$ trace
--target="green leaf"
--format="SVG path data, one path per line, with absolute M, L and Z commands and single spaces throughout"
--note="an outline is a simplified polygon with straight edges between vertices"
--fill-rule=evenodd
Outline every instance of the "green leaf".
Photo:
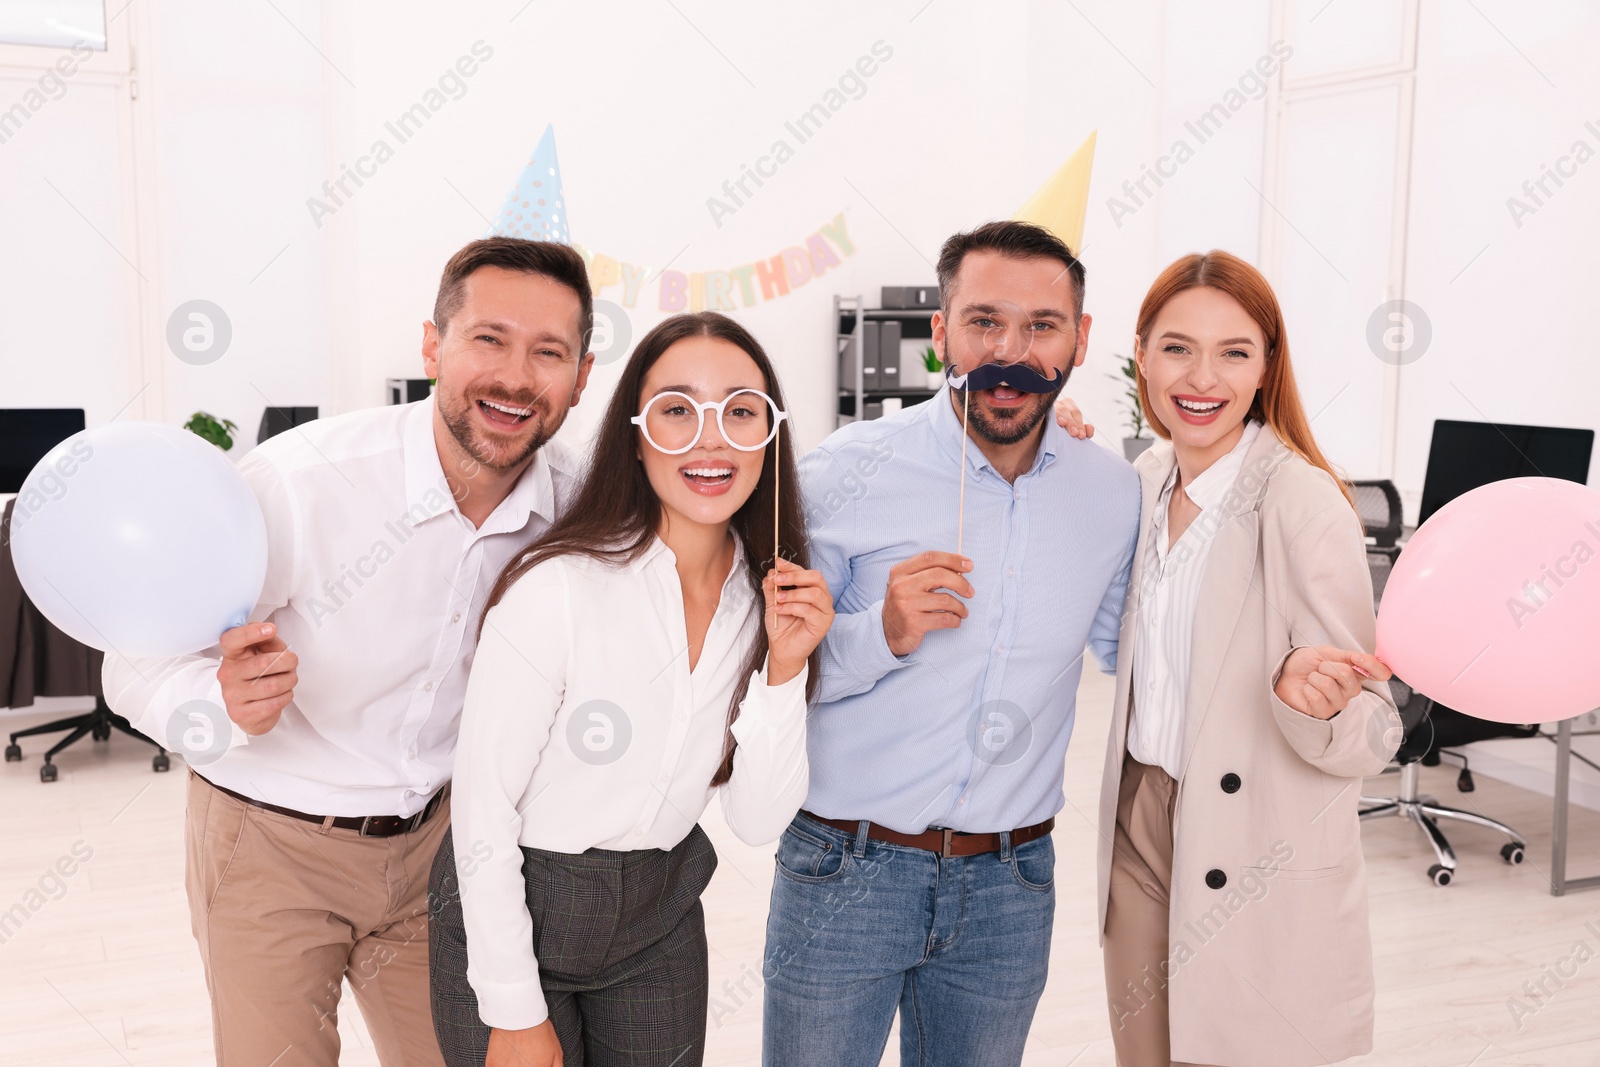
M 236 431 L 238 426 L 230 420 L 218 420 L 215 416 L 203 411 L 196 411 L 182 427 L 223 450 L 230 450 L 233 445 L 232 431 Z

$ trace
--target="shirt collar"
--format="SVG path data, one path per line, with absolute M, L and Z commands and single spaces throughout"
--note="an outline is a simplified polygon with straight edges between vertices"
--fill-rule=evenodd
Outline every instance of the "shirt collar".
M 431 397 L 413 405 L 407 414 L 403 434 L 403 450 L 406 490 L 406 520 L 413 527 L 447 511 L 459 511 L 441 465 L 433 428 L 436 398 Z M 511 532 L 522 529 L 532 515 L 537 514 L 548 522 L 554 520 L 556 507 L 554 488 L 548 460 L 540 451 L 514 484 L 510 492 L 479 528 L 479 534 Z
M 1185 493 L 1195 505 L 1203 511 L 1210 508 L 1223 499 L 1232 487 L 1243 467 L 1247 454 L 1261 431 L 1262 424 L 1254 419 L 1247 421 L 1240 439 L 1228 453 L 1214 462 L 1184 487 Z M 1178 479 L 1178 465 L 1174 464 L 1163 491 L 1163 497 L 1169 496 Z
M 932 432 L 939 444 L 952 459 L 959 462 L 963 449 L 963 434 L 962 419 L 951 399 L 952 392 L 947 382 L 924 406 L 932 408 L 929 421 Z M 1053 413 L 1047 413 L 1044 423 L 1043 432 L 1034 462 L 1028 473 L 1037 472 L 1056 458 L 1066 431 L 1056 422 Z M 965 451 L 969 467 L 976 473 L 992 467 L 975 440 L 966 445 Z
M 640 559 L 640 565 L 653 565 L 658 563 L 663 566 L 675 569 L 676 555 L 658 534 L 654 534 Z M 744 544 L 738 532 L 730 526 L 729 532 L 734 541 L 734 559 L 724 586 L 736 576 L 748 569 Z

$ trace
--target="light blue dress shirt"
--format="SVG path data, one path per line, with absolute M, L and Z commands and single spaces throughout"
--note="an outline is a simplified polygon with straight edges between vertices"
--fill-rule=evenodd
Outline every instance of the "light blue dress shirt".
M 872 821 L 905 833 L 941 826 L 965 832 L 996 832 L 1039 823 L 1063 807 L 1063 760 L 1075 719 L 1075 698 L 1086 648 L 1112 673 L 1140 512 L 1140 481 L 1129 463 L 1096 443 L 1072 438 L 1048 417 L 1034 465 L 1012 484 L 992 468 L 975 442 L 967 445 L 964 554 L 973 561 L 969 615 L 957 629 L 933 631 L 905 658 L 889 651 L 881 615 L 890 568 L 923 550 L 956 551 L 963 429 L 946 387 L 929 401 L 888 417 L 843 426 L 800 461 L 813 565 L 826 577 L 838 614 L 822 646 L 820 686 L 807 722 L 811 782 L 805 809 L 823 817 Z

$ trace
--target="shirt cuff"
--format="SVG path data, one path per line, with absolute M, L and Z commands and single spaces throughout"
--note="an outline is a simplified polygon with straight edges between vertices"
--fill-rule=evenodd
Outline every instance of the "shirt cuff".
M 228 721 L 231 727 L 228 750 L 250 744 L 250 735 L 243 730 L 240 725 L 229 717 Z M 227 714 L 225 701 L 220 683 L 213 674 L 210 686 L 204 698 L 222 708 L 225 716 Z
M 521 1030 L 539 1026 L 549 1018 L 549 1012 L 539 981 L 536 977 L 530 980 L 492 983 L 472 982 L 472 987 L 477 999 L 479 1016 L 483 1023 L 495 1029 L 510 1030 Z
M 767 685 L 767 664 L 752 674 L 739 717 L 728 727 L 736 742 L 743 744 L 752 739 L 759 731 L 769 728 L 774 717 L 788 714 L 803 720 L 806 710 L 805 689 L 810 667 L 808 662 L 795 677 L 776 686 Z
M 1322 720 L 1293 708 L 1279 698 L 1275 691 L 1288 658 L 1300 645 L 1289 649 L 1278 662 L 1269 675 L 1269 700 L 1282 729 L 1296 751 L 1303 754 L 1310 753 L 1313 758 L 1325 752 L 1333 741 L 1334 729 L 1332 719 Z
M 863 638 L 859 652 L 863 661 L 857 664 L 858 669 L 868 677 L 879 678 L 891 671 L 910 664 L 911 652 L 904 657 L 896 656 L 890 648 L 885 630 L 883 617 L 884 601 L 879 599 L 866 610 L 873 622 L 870 628 L 872 636 Z

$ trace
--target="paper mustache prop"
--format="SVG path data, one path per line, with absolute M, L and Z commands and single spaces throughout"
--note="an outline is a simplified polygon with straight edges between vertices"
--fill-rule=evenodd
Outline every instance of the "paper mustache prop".
M 1054 392 L 1063 384 L 1065 378 L 1058 368 L 1054 377 L 1046 378 L 1027 364 L 1017 363 L 991 363 L 982 364 L 961 375 L 953 375 L 950 368 L 946 367 L 946 375 L 953 389 L 976 390 L 987 390 L 1003 385 L 1026 393 L 1043 394 Z

